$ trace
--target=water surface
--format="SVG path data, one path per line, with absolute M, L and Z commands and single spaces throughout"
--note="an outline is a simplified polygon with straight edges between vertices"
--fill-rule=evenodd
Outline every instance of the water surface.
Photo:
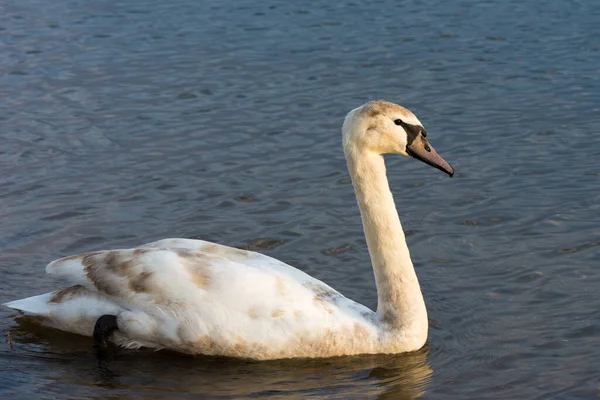
M 277 2 L 273 1 L 82 1 L 7 1 L 0 3 L 0 103 L 0 302 L 53 290 L 61 284 L 42 273 L 46 263 L 58 257 L 95 249 L 132 246 L 165 237 L 200 238 L 260 251 L 290 263 L 372 308 L 376 303 L 375 286 L 358 213 L 340 146 L 340 126 L 346 112 L 370 99 L 382 98 L 402 103 L 420 116 L 437 151 L 457 169 L 454 180 L 423 164 L 398 157 L 387 157 L 389 177 L 428 307 L 431 329 L 427 347 L 415 354 L 259 363 L 151 352 L 122 352 L 108 365 L 97 365 L 88 339 L 36 327 L 14 319 L 11 310 L 0 309 L 0 328 L 8 339 L 0 347 L 0 397 L 9 399 L 208 398 L 357 398 L 532 399 L 597 398 L 599 392 L 600 272 L 600 81 L 600 2 L 571 0 L 540 3 L 472 1 Z

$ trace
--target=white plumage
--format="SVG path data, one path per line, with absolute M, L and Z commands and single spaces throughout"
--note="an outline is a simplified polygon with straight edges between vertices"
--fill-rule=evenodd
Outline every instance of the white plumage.
M 379 302 L 377 313 L 345 297 L 326 284 L 289 265 L 264 255 L 199 240 L 181 239 L 165 239 L 135 248 L 84 253 L 51 262 L 46 269 L 47 273 L 68 280 L 73 286 L 50 293 L 11 302 L 4 305 L 37 317 L 44 325 L 90 337 L 99 316 L 116 315 L 118 328 L 110 339 L 118 345 L 130 348 L 147 347 L 159 349 L 166 348 L 186 353 L 229 356 L 262 360 L 293 357 L 323 357 L 370 353 L 392 353 L 419 349 L 427 338 L 427 315 L 420 290 L 385 176 L 382 154 L 391 144 L 402 155 L 411 150 L 409 136 L 403 127 L 386 122 L 398 118 L 415 126 L 421 123 L 407 110 L 391 103 L 373 102 L 350 112 L 344 125 L 344 148 L 355 187 L 377 282 Z M 373 128 L 380 136 L 363 137 Z
M 363 340 L 376 334 L 373 311 L 346 298 L 327 285 L 286 264 L 259 253 L 237 249 L 200 240 L 180 239 L 166 239 L 136 248 L 86 253 L 57 260 L 49 264 L 46 269 L 49 274 L 69 280 L 74 286 L 51 293 L 12 302 L 6 305 L 44 318 L 45 324 L 63 330 L 90 336 L 98 316 L 106 314 L 118 315 L 119 331 L 114 334 L 114 342 L 128 348 L 140 347 L 169 348 L 188 353 L 221 355 L 259 359 L 293 357 L 301 351 L 302 356 L 313 357 L 321 354 L 342 355 L 352 348 L 354 354 L 369 352 Z M 293 337 L 294 347 L 289 346 Z

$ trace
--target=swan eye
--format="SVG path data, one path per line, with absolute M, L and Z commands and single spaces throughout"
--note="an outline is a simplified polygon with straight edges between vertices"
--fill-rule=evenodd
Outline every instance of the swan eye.
M 394 121 L 395 125 L 399 126 L 403 125 L 403 121 L 399 119 L 397 119 Z

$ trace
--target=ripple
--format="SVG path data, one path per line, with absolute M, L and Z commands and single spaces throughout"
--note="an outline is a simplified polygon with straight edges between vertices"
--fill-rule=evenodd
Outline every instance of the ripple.
M 285 243 L 284 240 L 268 238 L 263 238 L 257 239 L 252 240 L 248 243 L 240 248 L 246 250 L 268 250 L 273 249 L 280 246 Z
M 333 248 L 331 248 L 323 250 L 323 253 L 326 255 L 333 255 L 342 253 L 348 251 L 352 249 L 352 246 L 350 245 L 344 245 L 344 246 Z
M 195 237 L 264 252 L 296 266 L 373 308 L 377 301 L 373 273 L 340 142 L 340 126 L 347 111 L 369 99 L 384 98 L 403 103 L 419 116 L 438 152 L 458 170 L 454 180 L 416 161 L 386 154 L 388 176 L 431 319 L 429 350 L 405 357 L 345 358 L 335 360 L 259 363 L 148 353 L 122 353 L 108 371 L 98 371 L 88 339 L 51 331 L 13 332 L 12 343 L 0 344 L 1 397 L 120 398 L 246 398 L 250 397 L 303 398 L 453 398 L 596 398 L 598 346 L 594 339 L 600 306 L 598 262 L 598 175 L 600 105 L 598 2 L 550 2 L 541 8 L 532 2 L 387 2 L 280 2 L 275 5 L 252 1 L 230 6 L 222 2 L 123 2 L 120 8 L 77 0 L 69 2 L 6 2 L 2 7 L 3 57 L 0 168 L 0 302 L 53 290 L 59 283 L 43 275 L 43 265 L 60 256 L 100 248 L 127 247 L 167 237 Z M 17 326 L 8 310 L 0 309 L 0 330 Z

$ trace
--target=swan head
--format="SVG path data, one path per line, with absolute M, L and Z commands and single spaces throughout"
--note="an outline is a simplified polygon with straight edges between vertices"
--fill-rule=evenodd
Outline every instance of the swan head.
M 368 151 L 380 154 L 398 154 L 415 158 L 447 173 L 451 178 L 454 174 L 454 170 L 443 158 L 439 156 L 426 138 L 427 133 L 422 124 L 412 112 L 405 108 L 394 103 L 383 101 L 371 101 L 351 111 L 346 117 L 343 127 L 343 143 L 345 152 Z

